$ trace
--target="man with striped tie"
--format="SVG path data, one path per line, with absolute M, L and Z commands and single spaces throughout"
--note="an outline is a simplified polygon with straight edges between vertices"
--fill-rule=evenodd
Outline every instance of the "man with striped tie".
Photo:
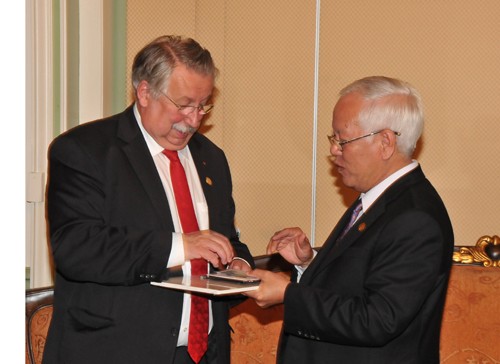
M 339 175 L 345 185 L 361 194 L 346 212 L 316 255 L 303 231 L 298 228 L 283 229 L 273 236 L 268 246 L 268 253 L 277 252 L 296 267 L 290 281 L 275 273 L 258 270 L 251 272 L 262 280 L 258 290 L 246 293 L 264 307 L 284 302 L 283 329 L 278 352 L 278 363 L 381 364 L 438 364 L 440 326 L 451 265 L 454 240 L 452 226 L 445 207 L 437 192 L 425 176 L 418 162 L 411 157 L 423 129 L 423 112 L 421 99 L 417 91 L 408 83 L 395 79 L 377 76 L 360 79 L 343 89 L 333 112 L 330 152 Z

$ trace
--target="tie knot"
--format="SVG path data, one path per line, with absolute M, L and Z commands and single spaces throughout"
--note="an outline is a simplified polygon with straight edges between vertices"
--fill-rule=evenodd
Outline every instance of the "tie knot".
M 179 161 L 178 153 L 177 151 L 169 150 L 165 150 L 167 149 L 163 150 L 163 154 L 167 156 L 167 159 L 168 157 L 170 161 L 177 162 Z
M 362 203 L 360 198 L 352 211 L 350 218 L 347 224 L 344 228 L 339 237 L 338 236 L 338 240 L 342 239 L 347 233 L 349 230 L 354 224 L 357 219 L 358 216 L 362 209 Z
M 360 211 L 361 211 L 363 206 L 362 207 L 362 202 L 360 199 L 356 206 L 353 212 L 353 215 L 359 215 Z

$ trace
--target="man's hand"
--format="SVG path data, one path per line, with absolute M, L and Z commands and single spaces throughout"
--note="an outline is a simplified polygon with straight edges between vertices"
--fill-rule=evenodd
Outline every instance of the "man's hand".
M 311 245 L 305 233 L 299 228 L 287 228 L 277 232 L 272 236 L 267 248 L 267 254 L 272 254 L 277 252 L 287 261 L 292 264 L 306 267 L 314 257 Z
M 290 282 L 289 277 L 283 273 L 276 273 L 265 270 L 255 269 L 248 274 L 258 277 L 262 280 L 257 290 L 245 292 L 243 294 L 254 299 L 260 307 L 265 308 L 278 304 L 283 303 L 286 288 Z
M 215 267 L 221 269 L 232 261 L 234 256 L 234 250 L 229 240 L 224 236 L 216 232 L 209 230 L 203 230 L 185 234 L 183 234 L 183 241 L 185 257 L 186 260 L 191 260 L 201 258 L 207 260 Z

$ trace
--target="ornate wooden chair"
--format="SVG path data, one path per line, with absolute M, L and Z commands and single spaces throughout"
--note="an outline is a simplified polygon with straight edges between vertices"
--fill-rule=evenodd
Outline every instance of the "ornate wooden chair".
M 26 363 L 31 364 L 40 364 L 42 361 L 43 352 L 50 322 L 52 317 L 53 305 L 53 287 L 48 287 L 44 288 L 32 289 L 26 291 Z
M 453 257 L 454 264 L 452 269 L 443 319 L 441 339 L 441 364 L 500 364 L 500 238 L 496 236 L 482 236 L 474 246 L 456 247 Z M 283 315 L 283 305 L 278 305 L 268 309 L 263 309 L 257 306 L 254 301 L 250 299 L 230 310 L 230 324 L 233 329 L 231 355 L 232 362 L 239 364 L 275 363 L 278 340 L 280 334 Z M 52 316 L 53 287 L 34 289 L 26 291 L 26 364 L 40 364 L 50 321 Z M 260 268 L 289 274 L 292 268 L 277 255 L 255 257 L 256 264 Z

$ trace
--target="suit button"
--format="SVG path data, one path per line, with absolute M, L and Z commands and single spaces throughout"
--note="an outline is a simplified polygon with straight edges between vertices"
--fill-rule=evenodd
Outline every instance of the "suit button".
M 140 278 L 144 278 L 144 274 L 140 274 L 139 276 Z

